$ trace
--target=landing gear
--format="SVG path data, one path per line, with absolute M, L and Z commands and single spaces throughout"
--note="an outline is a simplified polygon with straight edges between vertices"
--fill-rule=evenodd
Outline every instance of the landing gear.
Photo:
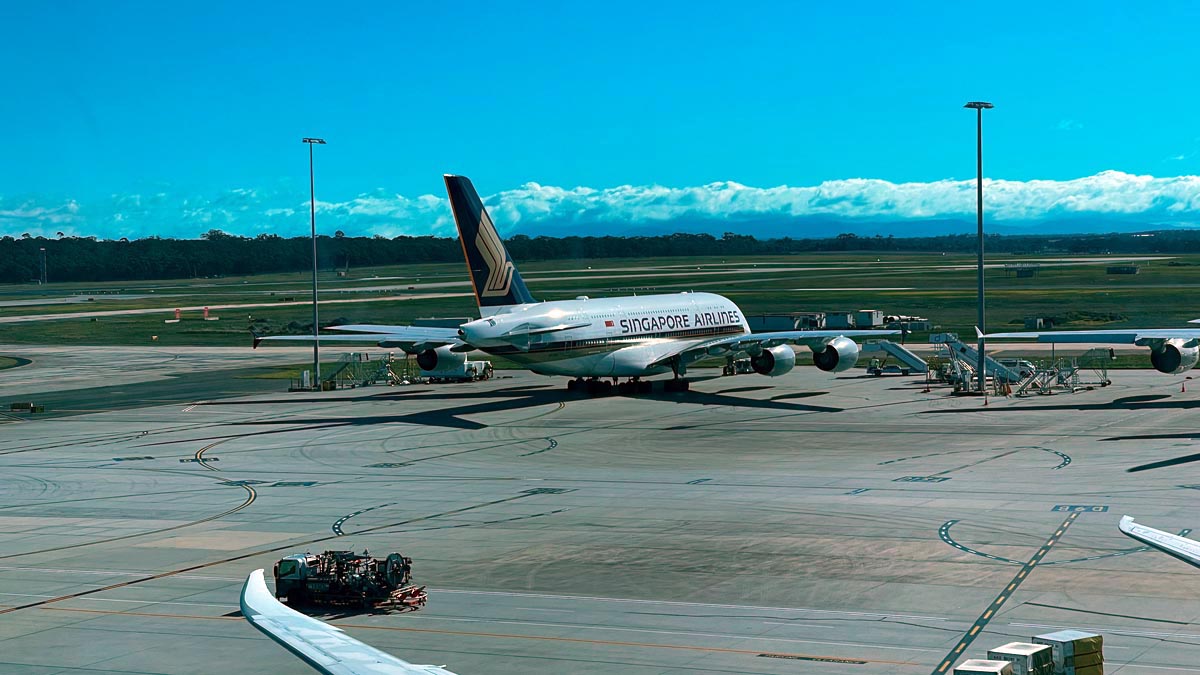
M 652 382 L 635 378 L 620 383 L 615 377 L 612 381 L 607 381 L 596 378 L 587 379 L 577 378 L 567 382 L 567 391 L 573 393 L 585 393 L 591 396 L 608 396 L 615 393 L 624 396 L 640 394 L 648 394 L 652 392 Z M 686 390 L 686 381 L 683 388 L 674 390 Z M 669 384 L 665 382 L 670 392 Z
M 604 396 L 611 395 L 613 388 L 613 383 L 593 378 L 587 381 L 587 391 L 590 395 L 597 396 Z
M 669 392 L 685 392 L 689 390 L 690 384 L 688 380 L 681 378 L 676 378 L 664 382 L 664 391 Z
M 644 381 L 637 378 L 632 378 L 617 385 L 618 394 L 625 396 L 640 394 L 647 394 L 652 392 L 652 383 L 648 381 Z
M 567 388 L 569 392 L 585 393 L 592 396 L 602 396 L 611 395 L 613 388 L 613 383 L 593 378 L 586 380 L 579 378 L 568 381 Z
M 671 366 L 673 373 L 673 379 L 669 381 L 664 382 L 664 391 L 669 392 L 686 392 L 689 388 L 689 382 L 683 378 L 686 367 L 681 361 L 677 355 L 671 362 Z

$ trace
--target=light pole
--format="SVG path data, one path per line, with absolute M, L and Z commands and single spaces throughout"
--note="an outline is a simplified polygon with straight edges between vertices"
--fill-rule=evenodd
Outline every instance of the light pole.
M 985 330 L 984 238 L 983 214 L 982 155 L 982 113 L 984 109 L 990 109 L 994 107 L 990 102 L 974 101 L 965 104 L 965 108 L 975 109 L 977 113 L 977 218 L 978 240 L 977 258 L 978 272 L 978 312 L 977 323 L 979 334 L 977 347 L 978 355 L 977 371 L 978 381 L 978 388 L 981 394 L 985 392 L 985 341 L 983 337 Z
M 302 138 L 302 142 L 309 145 L 310 157 L 310 216 L 313 270 L 312 279 L 312 303 L 313 325 L 313 358 L 314 388 L 320 388 L 321 384 L 319 358 L 319 330 L 318 319 L 317 244 L 315 228 L 315 181 L 313 167 L 313 144 L 326 144 L 325 140 L 318 138 L 306 138 Z
M 47 277 L 47 266 L 46 249 L 42 246 L 39 250 L 41 255 L 41 277 L 40 281 L 42 286 L 46 285 L 48 280 Z

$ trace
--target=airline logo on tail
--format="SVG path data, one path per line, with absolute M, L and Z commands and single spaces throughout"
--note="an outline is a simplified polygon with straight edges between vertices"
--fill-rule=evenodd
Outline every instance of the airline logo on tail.
M 473 186 L 466 177 L 447 174 L 445 180 L 451 208 L 481 313 L 485 315 L 496 312 L 505 307 L 536 302 L 525 285 L 520 273 L 504 245 L 493 222 Z
M 484 285 L 480 292 L 481 297 L 505 296 L 509 294 L 512 278 L 515 268 L 512 262 L 508 260 L 502 243 L 497 232 L 486 211 L 482 211 L 475 242 L 483 257 L 489 271 Z

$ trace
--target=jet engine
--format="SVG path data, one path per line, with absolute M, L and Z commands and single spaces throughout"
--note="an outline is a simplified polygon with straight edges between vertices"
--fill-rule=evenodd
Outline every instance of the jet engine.
M 773 377 L 785 374 L 794 368 L 796 359 L 795 352 L 789 345 L 779 345 L 762 351 L 760 354 L 751 358 L 751 367 L 759 374 Z
M 455 370 L 461 368 L 466 363 L 467 353 L 453 353 L 450 346 L 441 346 L 434 349 L 427 349 L 417 354 L 416 359 L 417 365 L 424 371 L 438 371 Z
M 857 361 L 860 350 L 858 345 L 851 339 L 844 337 L 837 337 L 825 344 L 824 348 L 818 351 L 814 348 L 813 357 L 814 364 L 821 370 L 828 372 L 843 372 L 853 367 Z
M 1151 362 L 1155 369 L 1162 373 L 1169 374 L 1177 374 L 1185 372 L 1193 368 L 1200 359 L 1200 348 L 1193 346 L 1186 346 L 1189 341 L 1181 339 L 1172 339 L 1164 342 L 1159 349 L 1151 349 Z

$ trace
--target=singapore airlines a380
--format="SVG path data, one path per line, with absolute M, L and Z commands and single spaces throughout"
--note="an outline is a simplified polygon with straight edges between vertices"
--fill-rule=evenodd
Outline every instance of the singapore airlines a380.
M 569 300 L 539 302 L 531 295 L 471 182 L 465 176 L 445 175 L 445 183 L 481 317 L 455 328 L 362 324 L 334 326 L 321 340 L 369 342 L 385 348 L 399 348 L 415 356 L 424 370 L 439 370 L 464 363 L 468 352 L 477 350 L 513 361 L 537 374 L 572 377 L 567 389 L 601 394 L 615 385 L 621 394 L 650 392 L 651 383 L 643 378 L 670 373 L 673 377 L 663 383 L 666 391 L 688 390 L 687 367 L 709 357 L 748 356 L 755 373 L 776 377 L 790 372 L 797 362 L 793 344 L 810 348 L 814 364 L 823 371 L 838 373 L 855 366 L 860 350 L 853 337 L 889 335 L 897 330 L 823 330 L 752 333 L 738 305 L 719 294 L 690 292 L 606 298 L 579 297 Z M 313 341 L 311 336 L 269 336 L 255 339 L 255 346 L 264 341 Z

